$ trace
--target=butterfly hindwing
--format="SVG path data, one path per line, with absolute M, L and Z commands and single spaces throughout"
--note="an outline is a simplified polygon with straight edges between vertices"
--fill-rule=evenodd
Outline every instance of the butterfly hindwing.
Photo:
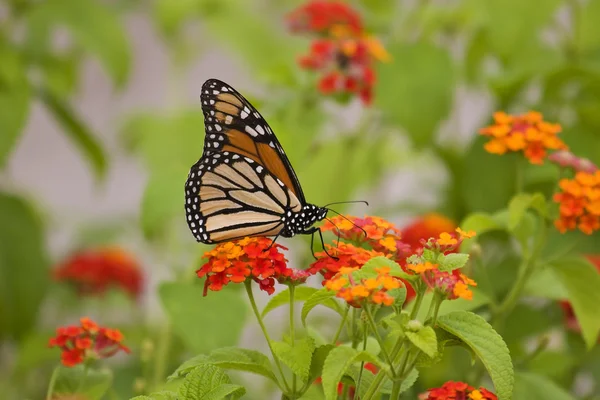
M 292 191 L 280 180 L 252 159 L 241 154 L 227 151 L 205 155 L 192 167 L 186 183 L 186 211 L 188 224 L 197 240 L 206 243 L 221 242 L 251 236 L 277 236 L 284 227 L 283 218 L 288 210 L 299 212 L 302 208 L 302 204 Z
M 282 181 L 295 195 L 302 203 L 306 202 L 299 181 L 284 151 L 271 128 L 258 111 L 238 92 L 230 86 L 223 82 L 215 79 L 211 79 L 206 81 L 202 87 L 201 100 L 205 121 L 206 135 L 204 149 L 204 155 L 227 152 L 241 155 L 250 159 L 266 168 L 270 174 Z

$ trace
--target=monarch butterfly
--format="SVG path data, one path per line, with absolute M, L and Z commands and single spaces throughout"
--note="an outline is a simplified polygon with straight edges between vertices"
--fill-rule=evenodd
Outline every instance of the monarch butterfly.
M 209 244 L 233 240 L 251 236 L 273 236 L 292 237 L 297 234 L 312 234 L 318 231 L 323 242 L 320 229 L 312 225 L 327 217 L 328 208 L 315 206 L 306 202 L 300 183 L 283 149 L 269 125 L 255 108 L 237 91 L 225 83 L 216 79 L 209 79 L 202 86 L 201 98 L 206 133 L 202 157 L 191 167 L 185 186 L 187 223 L 197 241 Z

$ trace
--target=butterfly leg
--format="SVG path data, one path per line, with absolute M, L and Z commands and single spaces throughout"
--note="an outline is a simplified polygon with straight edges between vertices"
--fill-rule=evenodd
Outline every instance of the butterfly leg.
M 273 240 L 272 238 L 272 241 L 270 245 L 264 250 L 262 251 L 266 251 L 270 250 L 275 243 L 278 238 L 280 235 L 281 234 L 277 234 Z
M 311 252 L 314 258 L 317 259 L 317 257 L 315 256 L 313 247 L 314 243 L 314 239 L 315 231 L 319 233 L 320 240 L 324 251 L 329 257 L 337 261 L 339 258 L 330 254 L 325 246 L 323 237 L 322 232 L 320 229 L 315 227 L 305 233 L 310 234 L 311 234 Z

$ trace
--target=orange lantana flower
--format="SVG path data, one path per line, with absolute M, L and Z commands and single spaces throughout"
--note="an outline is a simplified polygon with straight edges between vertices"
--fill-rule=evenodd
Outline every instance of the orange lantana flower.
M 202 278 L 206 276 L 204 295 L 208 294 L 206 290 L 218 291 L 231 282 L 236 283 L 241 283 L 251 279 L 259 284 L 260 289 L 272 294 L 275 290 L 274 285 L 276 280 L 281 283 L 298 282 L 305 282 L 310 275 L 307 271 L 296 270 L 287 267 L 287 260 L 280 249 L 288 249 L 278 244 L 273 244 L 271 239 L 260 237 L 255 237 L 219 244 L 213 249 L 207 252 L 202 257 L 208 260 L 197 272 L 198 277 Z
M 484 146 L 485 150 L 493 154 L 504 154 L 510 152 L 522 152 L 529 161 L 533 164 L 542 164 L 547 155 L 547 150 L 564 150 L 569 147 L 556 135 L 562 130 L 561 125 L 544 122 L 542 113 L 531 111 L 523 115 L 512 116 L 502 112 L 498 112 L 494 113 L 494 118 L 495 124 L 481 129 L 479 133 L 491 139 Z
M 315 254 L 317 260 L 313 262 L 307 271 L 312 274 L 321 273 L 326 280 L 331 278 L 339 272 L 341 268 L 347 267 L 350 268 L 359 268 L 372 258 L 379 256 L 384 256 L 384 254 L 373 250 L 369 250 L 346 243 L 340 242 L 337 246 L 325 245 L 328 251 L 329 255 L 324 252 L 319 252 Z
M 427 392 L 419 396 L 419 399 L 424 400 L 455 400 L 459 399 L 470 400 L 497 400 L 497 396 L 493 393 L 482 387 L 477 389 L 463 382 L 448 381 L 438 388 L 429 389 Z
M 62 351 L 61 360 L 63 365 L 71 367 L 90 359 L 108 358 L 120 351 L 131 352 L 128 348 L 121 344 L 124 338 L 122 334 L 119 330 L 99 326 L 89 318 L 85 317 L 80 319 L 80 326 L 74 325 L 57 328 L 56 336 L 51 338 L 48 343 L 49 347 L 59 347 Z
M 554 195 L 554 201 L 559 203 L 559 218 L 555 221 L 555 225 L 558 230 L 563 233 L 569 230 L 573 230 L 577 228 L 588 235 L 599 229 L 600 229 L 600 170 L 592 173 L 582 171 L 577 173 L 573 179 L 563 179 L 559 181 L 559 186 L 561 191 Z

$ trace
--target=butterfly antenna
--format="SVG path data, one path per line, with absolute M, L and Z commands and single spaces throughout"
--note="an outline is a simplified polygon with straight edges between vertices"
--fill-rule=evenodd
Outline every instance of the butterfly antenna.
M 369 206 L 369 204 L 367 201 L 361 200 L 357 200 L 355 201 L 350 201 L 334 202 L 324 205 L 323 208 L 326 208 L 331 205 L 344 204 L 354 204 L 361 203 L 366 205 Z
M 368 239 L 368 235 L 365 229 L 361 227 L 356 224 L 351 220 L 345 216 L 338 212 L 329 208 L 326 209 L 338 215 L 344 219 L 348 221 L 355 227 L 361 230 L 364 234 L 366 239 Z
M 326 217 L 325 218 L 326 220 L 333 225 L 336 229 L 337 240 L 336 247 L 339 247 L 339 244 L 341 235 L 341 231 L 337 225 L 330 219 Z

